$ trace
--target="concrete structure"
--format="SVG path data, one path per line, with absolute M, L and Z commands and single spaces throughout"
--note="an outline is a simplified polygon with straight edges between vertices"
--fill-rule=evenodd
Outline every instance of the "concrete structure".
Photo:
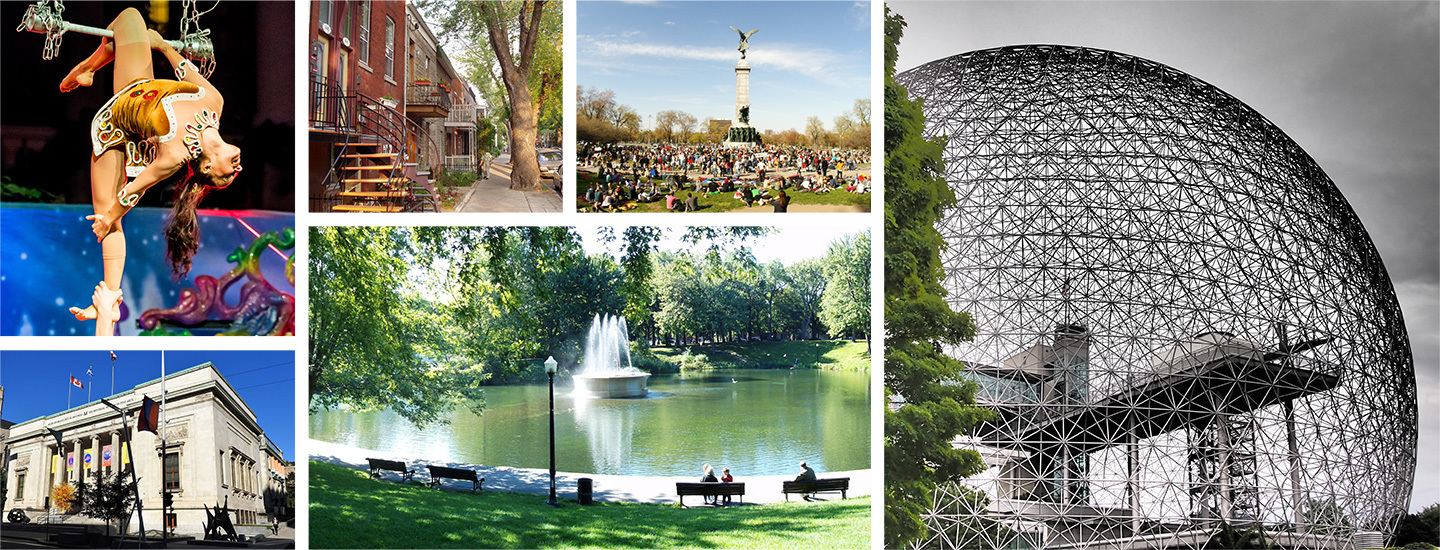
M 147 530 L 170 524 L 176 534 L 201 535 L 206 517 L 204 507 L 228 503 L 234 523 L 264 523 L 270 513 L 282 513 L 285 500 L 284 453 L 265 436 L 254 411 L 242 401 L 231 385 L 209 362 L 166 376 L 165 440 L 153 433 L 135 431 L 139 407 L 145 395 L 158 402 L 161 395 L 161 379 L 151 380 L 105 399 L 129 413 L 123 424 L 131 430 L 129 454 L 122 444 L 122 417 L 98 400 L 57 413 L 15 424 L 5 442 L 10 450 L 4 509 L 21 508 L 33 519 L 49 513 L 50 488 L 65 483 L 93 482 L 98 473 L 122 473 L 134 458 Z M 174 496 L 174 511 L 168 518 L 161 517 L 162 485 Z M 134 532 L 139 524 L 132 520 L 129 529 Z
M 749 79 L 750 67 L 747 60 L 743 58 L 735 65 L 736 81 L 736 98 L 734 116 L 735 122 L 730 125 L 723 144 L 729 147 L 744 147 L 761 144 L 761 139 L 758 132 L 750 123 Z

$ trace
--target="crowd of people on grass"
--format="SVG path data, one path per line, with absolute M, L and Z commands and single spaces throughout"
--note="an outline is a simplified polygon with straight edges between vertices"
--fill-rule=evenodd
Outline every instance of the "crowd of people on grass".
M 764 170 L 754 176 L 689 176 L 682 174 L 661 175 L 658 169 L 652 167 L 642 172 L 623 173 L 602 168 L 581 198 L 583 210 L 611 212 L 632 209 L 639 203 L 664 201 L 666 211 L 692 212 L 701 209 L 700 200 L 712 195 L 729 196 L 744 203 L 745 207 L 772 206 L 776 212 L 786 212 L 791 199 L 790 193 L 817 193 L 844 192 L 858 194 L 870 193 L 872 189 L 869 175 L 864 172 L 847 174 L 840 170 L 782 176 L 768 176 Z
M 653 175 L 681 174 L 686 175 L 730 176 L 775 174 L 783 172 L 828 174 L 832 170 L 841 171 L 848 170 L 853 171 L 871 163 L 870 151 L 851 149 L 818 149 L 795 146 L 769 145 L 745 148 L 728 148 L 721 145 L 709 144 L 698 145 L 664 144 L 597 145 L 584 146 L 578 158 L 581 167 L 608 173 L 623 173 Z

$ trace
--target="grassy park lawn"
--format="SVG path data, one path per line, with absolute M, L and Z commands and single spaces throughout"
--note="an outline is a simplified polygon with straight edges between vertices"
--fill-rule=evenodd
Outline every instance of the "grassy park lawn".
M 846 371 L 864 371 L 870 367 L 871 357 L 866 342 L 841 340 L 811 340 L 807 341 L 793 341 L 728 343 L 694 346 L 651 348 L 657 357 L 678 363 L 678 357 L 688 349 L 693 354 L 705 354 L 713 368 L 788 368 L 796 364 L 797 358 L 799 367 Z
M 365 472 L 320 462 L 310 461 L 310 546 L 316 548 L 810 548 L 870 548 L 870 497 L 818 503 L 799 502 L 714 508 L 630 503 L 600 503 L 585 507 L 569 501 L 557 509 L 544 505 L 545 496 L 518 493 L 438 491 L 420 485 L 370 479 Z
M 856 194 L 842 190 L 825 193 L 803 193 L 791 189 L 786 191 L 791 199 L 790 206 L 801 205 L 841 205 L 856 206 L 867 212 L 870 211 L 872 193 Z M 711 193 L 698 197 L 700 208 L 697 212 L 721 212 L 746 208 L 744 202 L 735 198 L 733 192 L 726 193 Z M 632 201 L 633 208 L 624 212 L 667 212 L 664 199 L 648 203 Z M 581 173 L 576 175 L 578 180 L 577 207 L 583 207 L 584 192 L 596 178 L 593 174 Z M 677 196 L 683 199 L 688 191 L 680 191 Z

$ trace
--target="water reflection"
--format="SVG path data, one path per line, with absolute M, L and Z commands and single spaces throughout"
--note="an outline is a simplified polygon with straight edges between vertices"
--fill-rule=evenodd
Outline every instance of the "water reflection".
M 737 477 L 794 473 L 800 460 L 806 460 L 820 472 L 870 468 L 869 392 L 867 375 L 801 370 L 752 371 L 746 370 L 652 377 L 647 398 L 598 400 L 572 398 L 568 385 L 556 385 L 556 439 L 559 470 L 627 475 L 696 475 L 702 463 L 731 468 Z M 450 424 L 418 429 L 391 411 L 356 413 L 325 411 L 310 416 L 311 438 L 445 461 L 533 468 L 548 468 L 548 391 L 545 385 L 491 387 L 486 390 L 486 409 L 482 417 L 460 408 L 449 415 Z

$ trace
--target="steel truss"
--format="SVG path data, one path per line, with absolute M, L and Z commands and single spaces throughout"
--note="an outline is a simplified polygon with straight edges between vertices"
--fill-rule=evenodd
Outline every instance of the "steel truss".
M 1275 125 L 1227 93 L 1173 68 L 1122 53 L 1043 44 L 982 50 L 937 60 L 896 77 L 924 102 L 927 137 L 944 139 L 944 171 L 959 201 L 938 226 L 948 245 L 941 255 L 951 307 L 972 313 L 980 329 L 974 341 L 948 350 L 971 367 L 964 377 L 979 384 L 978 401 L 998 412 L 995 419 L 955 444 L 979 450 L 989 468 L 976 478 L 938 490 L 925 548 L 1200 548 L 1223 531 L 1263 530 L 1268 540 L 1290 548 L 1368 548 L 1407 510 L 1416 458 L 1417 404 L 1411 353 L 1398 302 L 1379 255 L 1352 208 L 1319 166 Z

